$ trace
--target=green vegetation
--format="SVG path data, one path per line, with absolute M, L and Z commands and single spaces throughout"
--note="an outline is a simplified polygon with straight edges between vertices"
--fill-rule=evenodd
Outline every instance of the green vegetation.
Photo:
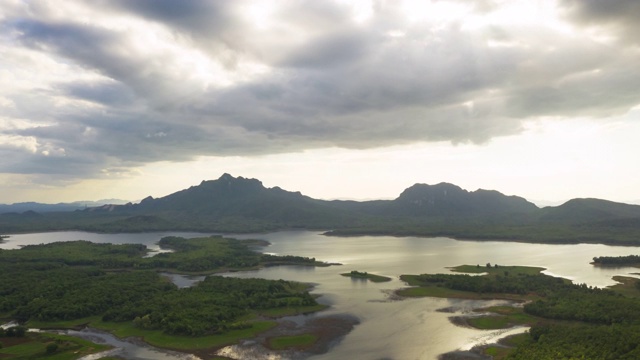
M 339 264 L 332 264 L 324 262 L 318 261 L 314 258 L 302 257 L 298 256 L 286 255 L 283 256 L 267 254 L 262 254 L 260 259 L 263 266 L 267 266 L 290 265 L 309 266 L 313 266 L 324 267 L 334 265 L 341 265 Z
M 637 359 L 640 355 L 640 349 L 636 346 L 640 338 L 640 288 L 636 279 L 622 278 L 623 283 L 611 289 L 600 289 L 541 274 L 539 268 L 488 266 L 464 266 L 453 268 L 457 271 L 470 272 L 487 272 L 482 276 L 442 274 L 402 275 L 401 279 L 418 288 L 409 288 L 412 292 L 401 290 L 400 294 L 431 296 L 441 290 L 447 296 L 451 291 L 471 299 L 489 294 L 498 298 L 511 298 L 514 294 L 529 301 L 521 308 L 499 306 L 480 310 L 496 314 L 466 319 L 469 325 L 484 329 L 502 328 L 522 324 L 532 324 L 528 336 L 519 339 L 515 349 L 506 349 L 496 346 L 485 348 L 485 353 L 503 359 L 616 359 Z
M 531 315 L 525 313 L 522 307 L 502 306 L 496 306 L 477 310 L 479 312 L 488 312 L 496 315 L 490 315 L 468 318 L 467 321 L 470 326 L 480 329 L 502 329 L 512 327 L 518 325 L 532 324 L 540 320 L 539 319 Z
M 623 276 L 614 276 L 613 280 L 619 283 L 609 287 L 609 289 L 613 290 L 617 293 L 619 293 L 629 297 L 640 297 L 640 280 L 636 278 Z
M 20 251 L 12 250 L 0 251 L 0 264 L 19 264 L 27 263 L 32 267 L 95 267 L 106 270 L 154 270 L 173 271 L 183 273 L 211 273 L 233 269 L 237 270 L 255 268 L 259 266 L 282 265 L 290 265 L 327 266 L 313 258 L 294 256 L 278 256 L 263 254 L 250 250 L 249 245 L 255 245 L 254 239 L 241 241 L 217 236 L 187 239 L 176 237 L 165 237 L 158 242 L 162 248 L 175 250 L 173 252 L 161 253 L 151 257 L 142 257 L 148 251 L 145 245 L 137 244 L 96 244 L 83 240 L 24 246 Z
M 451 269 L 456 272 L 473 273 L 488 273 L 484 276 L 475 276 L 464 274 L 457 275 L 443 274 L 401 275 L 400 279 L 417 288 L 400 289 L 398 295 L 416 297 L 423 296 L 446 297 L 477 299 L 492 299 L 496 298 L 518 300 L 532 299 L 548 290 L 564 284 L 565 280 L 540 274 L 543 269 L 517 266 L 494 266 L 464 265 Z
M 108 331 L 121 338 L 130 337 L 137 337 L 141 338 L 146 342 L 154 346 L 179 350 L 184 350 L 205 349 L 226 346 L 237 342 L 242 339 L 253 338 L 258 334 L 269 330 L 278 324 L 274 321 L 250 321 L 246 323 L 250 326 L 237 329 L 231 329 L 221 333 L 199 336 L 176 335 L 168 334 L 161 330 L 143 329 L 130 322 L 111 322 L 97 321 L 90 324 L 97 328 Z
M 505 359 L 513 352 L 514 348 L 523 344 L 530 340 L 529 333 L 514 335 L 505 338 L 500 340 L 498 344 L 493 345 L 489 345 L 485 347 L 483 352 L 484 354 L 492 357 L 492 360 L 501 360 Z
M 535 275 L 545 270 L 544 268 L 523 266 L 501 266 L 497 264 L 492 264 L 488 263 L 485 265 L 462 265 L 450 268 L 451 272 L 468 273 L 476 274 L 485 273 L 495 276 L 501 275 L 508 276 L 509 274 L 518 275 Z
M 250 250 L 247 245 L 256 243 L 216 237 L 188 239 L 170 237 L 161 239 L 160 246 L 175 250 L 145 259 L 146 247 L 142 245 L 95 244 L 84 241 L 78 241 L 26 246 L 19 250 L 0 250 L 0 315 L 43 327 L 71 327 L 87 324 L 114 332 L 117 336 L 138 336 L 155 345 L 176 348 L 203 348 L 233 343 L 239 339 L 251 337 L 274 326 L 272 321 L 256 321 L 257 314 L 276 316 L 316 311 L 323 309 L 308 292 L 307 285 L 283 280 L 245 279 L 209 276 L 193 287 L 180 289 L 160 275 L 158 271 L 206 272 L 262 266 L 272 264 L 272 259 Z M 300 264 L 311 265 L 319 263 L 314 259 L 298 257 L 276 257 L 277 264 Z
M 336 228 L 326 234 L 334 236 L 355 236 L 372 235 L 437 237 L 441 236 L 478 241 L 513 241 L 535 243 L 558 244 L 570 244 L 585 243 L 619 245 L 640 245 L 640 220 L 632 224 L 619 224 L 608 222 L 576 223 L 564 222 L 541 222 L 534 217 L 518 219 L 498 219 L 479 216 L 477 217 L 464 217 L 456 219 L 443 217 L 439 218 L 413 218 L 409 217 L 388 219 L 383 218 L 357 222 L 359 225 Z
M 374 282 L 384 282 L 391 281 L 391 278 L 379 275 L 371 274 L 370 274 L 366 272 L 361 272 L 354 270 L 348 273 L 342 273 L 341 275 L 346 277 L 350 277 L 356 279 L 363 279 L 368 280 Z
M 0 343 L 3 344 L 0 348 L 0 358 L 19 359 L 43 359 L 66 360 L 77 359 L 86 355 L 107 350 L 110 346 L 96 344 L 86 340 L 63 335 L 44 333 L 28 333 L 21 337 L 10 337 L 0 336 Z
M 287 316 L 307 314 L 324 310 L 329 307 L 325 305 L 317 304 L 318 305 L 295 306 L 285 307 L 266 309 L 261 309 L 256 312 L 263 317 L 275 318 Z
M 406 297 L 428 297 L 451 298 L 470 299 L 474 300 L 493 299 L 499 298 L 502 299 L 507 299 L 520 300 L 523 298 L 513 295 L 509 295 L 499 296 L 499 294 L 490 294 L 472 293 L 465 291 L 454 290 L 438 286 L 418 286 L 414 287 L 406 288 L 395 291 L 398 295 Z M 401 275 L 400 279 L 411 285 L 413 284 L 411 277 L 416 275 Z
M 626 359 L 630 360 L 640 358 L 640 347 L 637 346 L 640 341 L 640 326 L 636 325 L 626 326 L 615 325 L 611 326 L 576 324 L 550 324 L 548 325 L 540 325 L 532 327 L 529 332 L 529 338 L 510 353 L 507 358 L 513 360 L 548 359 Z
M 318 336 L 311 334 L 301 334 L 303 335 L 283 336 L 270 338 L 268 341 L 268 346 L 272 349 L 277 350 L 281 350 L 294 348 L 299 349 L 303 349 L 312 345 L 318 340 Z
M 593 265 L 610 266 L 633 266 L 640 267 L 640 255 L 629 255 L 627 256 L 609 257 L 605 256 L 599 257 L 593 257 Z

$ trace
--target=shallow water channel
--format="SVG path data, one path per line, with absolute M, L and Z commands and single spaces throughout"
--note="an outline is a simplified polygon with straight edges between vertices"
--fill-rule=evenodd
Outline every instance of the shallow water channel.
M 314 257 L 319 260 L 344 264 L 340 266 L 321 267 L 279 266 L 252 271 L 228 273 L 223 276 L 294 280 L 316 284 L 312 293 L 320 295 L 319 301 L 332 307 L 309 318 L 348 314 L 357 317 L 360 323 L 325 354 L 311 356 L 312 359 L 436 359 L 440 354 L 492 342 L 508 333 L 522 331 L 518 329 L 495 331 L 476 330 L 451 324 L 450 317 L 468 314 L 473 309 L 501 302 L 429 298 L 399 300 L 389 294 L 406 285 L 397 278 L 402 274 L 447 272 L 449 267 L 464 264 L 477 264 L 524 265 L 545 267 L 547 273 L 568 278 L 576 282 L 601 287 L 615 284 L 611 276 L 620 275 L 632 276 L 639 269 L 631 268 L 598 268 L 588 264 L 594 256 L 614 256 L 636 254 L 640 252 L 639 248 L 588 244 L 570 245 L 551 245 L 485 241 L 460 241 L 448 238 L 388 237 L 363 236 L 344 238 L 324 236 L 317 232 L 305 231 L 285 231 L 266 234 L 233 235 L 238 238 L 264 239 L 272 244 L 262 250 L 269 253 Z M 78 232 L 46 233 L 12 235 L 0 248 L 16 248 L 21 245 L 81 239 L 97 242 L 126 243 L 142 243 L 157 251 L 157 241 L 163 236 L 172 235 L 189 237 L 203 235 L 195 233 L 99 234 Z M 392 282 L 375 283 L 343 277 L 338 274 L 352 270 L 364 271 L 392 277 Z M 226 353 L 242 357 L 252 351 L 250 343 L 246 346 L 229 347 Z M 120 353 L 117 355 L 129 359 L 161 359 L 153 356 Z M 174 277 L 179 286 L 189 286 L 194 279 Z M 279 355 L 265 354 L 265 358 L 277 359 Z

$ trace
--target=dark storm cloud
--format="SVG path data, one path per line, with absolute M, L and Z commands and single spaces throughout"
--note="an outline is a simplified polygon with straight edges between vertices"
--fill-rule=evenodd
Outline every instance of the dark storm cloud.
M 70 97 L 89 101 L 111 106 L 123 106 L 131 103 L 135 101 L 135 96 L 127 87 L 115 82 L 81 82 L 78 81 L 69 83 L 63 83 L 56 86 L 55 90 Z
M 10 160 L 2 161 L 2 172 L 81 174 L 96 176 L 110 169 L 121 169 L 160 160 L 181 161 L 201 155 L 249 155 L 295 151 L 325 147 L 368 148 L 425 141 L 482 142 L 521 131 L 523 121 L 542 117 L 604 117 L 624 113 L 640 102 L 638 55 L 631 36 L 638 28 L 633 21 L 638 9 L 633 3 L 615 2 L 612 10 L 594 2 L 562 1 L 563 15 L 579 27 L 603 25 L 611 34 L 627 40 L 613 45 L 599 42 L 586 32 L 567 35 L 547 27 L 492 25 L 469 31 L 462 20 L 437 25 L 424 21 L 409 23 L 393 3 L 375 3 L 370 18 L 360 23 L 352 21 L 352 8 L 341 3 L 310 1 L 277 2 L 264 25 L 247 15 L 256 2 L 234 1 L 230 2 L 154 0 L 92 2 L 89 9 L 84 2 L 68 2 L 99 18 L 91 22 L 40 4 L 31 4 L 31 11 L 12 10 L 0 25 L 13 46 L 49 56 L 56 62 L 73 64 L 88 76 L 54 80 L 31 91 L 4 94 L 15 106 L 1 111 L 5 117 L 45 121 L 44 125 L 0 130 L 12 144 L 1 149 Z M 483 0 L 472 7 L 477 14 L 490 14 L 503 5 Z M 123 18 L 135 19 L 136 24 L 118 23 Z
M 578 24 L 585 26 L 599 27 L 602 35 L 614 36 L 628 42 L 638 44 L 640 37 L 640 24 L 638 20 L 640 17 L 640 2 L 633 0 L 610 0 L 606 1 L 592 0 L 562 0 L 561 3 L 566 9 L 567 15 Z
M 14 23 L 14 28 L 18 33 L 15 39 L 28 47 L 39 50 L 56 53 L 63 57 L 71 59 L 87 69 L 95 71 L 119 83 L 114 85 L 128 92 L 127 87 L 137 95 L 140 99 L 154 103 L 159 106 L 168 106 L 180 100 L 183 89 L 177 79 L 171 78 L 163 67 L 167 59 L 138 54 L 128 42 L 128 35 L 126 31 L 114 31 L 86 24 L 50 22 L 46 22 L 34 20 L 22 20 Z M 97 85 L 87 85 L 87 87 L 101 86 Z
M 370 54 L 374 50 L 370 48 L 376 44 L 367 34 L 354 32 L 355 33 L 343 33 L 329 34 L 316 39 L 312 42 L 304 45 L 294 51 L 284 60 L 282 65 L 297 67 L 307 67 L 328 68 L 362 59 L 365 55 Z
M 136 1 L 120 0 L 110 0 L 99 2 L 104 6 L 112 7 L 135 14 L 142 17 L 169 24 L 173 27 L 177 27 L 183 30 L 188 30 L 193 33 L 215 35 L 233 26 L 236 18 L 233 13 L 231 4 L 222 2 L 203 0 L 197 0 L 178 2 L 171 0 L 140 0 Z

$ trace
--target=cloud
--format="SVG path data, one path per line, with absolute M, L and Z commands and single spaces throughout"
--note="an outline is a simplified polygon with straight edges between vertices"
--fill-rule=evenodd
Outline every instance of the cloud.
M 577 24 L 584 27 L 589 28 L 594 31 L 594 35 L 605 37 L 612 37 L 617 40 L 637 45 L 640 38 L 640 25 L 637 20 L 640 16 L 640 3 L 633 0 L 611 0 L 606 2 L 595 0 L 563 0 L 561 3 L 565 10 L 567 16 Z
M 55 85 L 55 92 L 67 97 L 84 100 L 107 106 L 116 106 L 121 107 L 132 104 L 135 100 L 135 96 L 132 91 L 121 83 L 110 81 L 100 81 L 90 82 L 74 81 Z
M 128 173 L 123 170 L 157 161 L 184 161 L 203 155 L 259 155 L 328 147 L 361 149 L 420 142 L 485 143 L 494 138 L 521 132 L 524 122 L 544 118 L 604 118 L 625 113 L 640 103 L 639 55 L 633 46 L 638 6 L 617 0 L 610 9 L 593 2 L 564 1 L 533 11 L 523 11 L 519 6 L 532 6 L 527 2 L 504 3 L 488 1 L 469 6 L 462 2 L 419 2 L 417 9 L 403 8 L 397 2 L 373 2 L 361 8 L 346 2 L 290 1 L 177 2 L 170 0 L 65 2 L 59 8 L 47 3 L 13 2 L 0 20 L 2 48 L 9 56 L 0 77 L 15 84 L 14 89 L 0 89 L 0 117 L 29 124 L 20 128 L 0 125 L 0 138 L 7 139 L 0 168 L 0 173 L 57 174 L 62 177 L 95 177 Z M 625 40 L 602 41 L 602 34 Z M 25 81 L 17 74 L 33 74 Z M 598 26 L 598 35 L 589 30 Z

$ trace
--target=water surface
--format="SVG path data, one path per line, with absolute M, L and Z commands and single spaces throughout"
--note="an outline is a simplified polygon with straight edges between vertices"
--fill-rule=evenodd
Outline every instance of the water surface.
M 571 279 L 575 282 L 601 287 L 615 284 L 611 276 L 620 275 L 630 276 L 639 270 L 635 268 L 599 268 L 589 264 L 594 256 L 620 256 L 640 253 L 640 248 L 589 244 L 567 245 L 551 245 L 488 241 L 462 241 L 441 237 L 436 238 L 365 236 L 343 238 L 322 236 L 319 232 L 304 231 L 286 231 L 266 234 L 232 235 L 240 239 L 257 238 L 269 241 L 271 245 L 261 250 L 270 253 L 313 257 L 323 261 L 342 263 L 342 266 L 321 267 L 287 266 L 270 267 L 254 271 L 229 273 L 224 276 L 293 280 L 312 283 L 316 285 L 312 292 L 321 295 L 318 301 L 332 306 L 329 310 L 312 316 L 324 316 L 334 314 L 352 314 L 360 319 L 360 324 L 326 354 L 311 357 L 315 359 L 436 359 L 439 354 L 493 341 L 506 333 L 524 331 L 520 329 L 493 331 L 479 330 L 454 326 L 448 317 L 465 314 L 475 308 L 487 306 L 502 302 L 428 298 L 397 300 L 389 296 L 395 289 L 406 286 L 397 278 L 402 274 L 449 272 L 448 267 L 464 264 L 528 265 L 547 268 L 546 273 Z M 137 234 L 96 234 L 81 232 L 48 233 L 12 235 L 0 248 L 16 248 L 21 245 L 83 239 L 96 242 L 127 243 L 142 243 L 155 250 L 160 237 L 169 235 L 191 237 L 206 234 L 169 232 Z M 364 271 L 392 277 L 392 282 L 374 283 L 343 277 L 338 274 L 352 270 Z M 181 286 L 189 286 L 194 279 L 187 279 Z

